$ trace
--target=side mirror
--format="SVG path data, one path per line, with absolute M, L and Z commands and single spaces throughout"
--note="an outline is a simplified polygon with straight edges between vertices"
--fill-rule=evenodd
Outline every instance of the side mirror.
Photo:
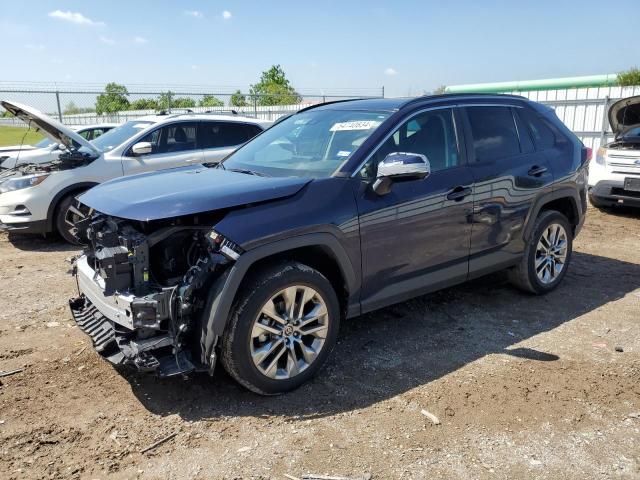
M 149 142 L 139 142 L 135 144 L 134 144 L 132 148 L 132 153 L 136 156 L 144 155 L 152 153 L 152 144 Z
M 398 181 L 417 180 L 426 178 L 430 173 L 430 164 L 426 156 L 421 154 L 400 152 L 395 152 L 387 155 L 378 165 L 377 177 L 373 185 L 373 189 L 377 194 L 382 195 L 389 193 L 392 183 Z

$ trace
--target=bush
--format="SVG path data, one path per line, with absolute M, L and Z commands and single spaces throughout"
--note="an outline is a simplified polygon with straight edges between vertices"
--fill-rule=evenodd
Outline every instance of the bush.
M 617 74 L 617 79 L 618 85 L 623 86 L 636 86 L 640 85 L 640 70 L 636 67 L 631 68 L 631 69 L 621 72 Z

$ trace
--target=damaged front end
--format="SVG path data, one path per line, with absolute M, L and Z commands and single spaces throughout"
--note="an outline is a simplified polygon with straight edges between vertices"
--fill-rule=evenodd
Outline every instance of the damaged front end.
M 195 371 L 212 371 L 215 365 L 215 354 L 207 359 L 203 353 L 202 325 L 208 291 L 216 280 L 221 278 L 242 252 L 238 246 L 210 228 L 220 218 L 215 216 L 191 217 L 151 222 L 130 221 L 95 213 L 81 221 L 77 226 L 89 245 L 83 254 L 74 260 L 73 273 L 77 280 L 79 296 L 69 301 L 73 316 L 78 326 L 92 338 L 96 350 L 113 364 L 133 366 L 142 371 L 152 371 L 162 377 L 191 373 Z

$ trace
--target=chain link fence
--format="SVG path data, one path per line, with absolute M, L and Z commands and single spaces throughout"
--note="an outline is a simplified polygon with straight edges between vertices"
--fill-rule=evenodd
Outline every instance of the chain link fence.
M 329 94 L 309 94 L 287 95 L 280 97 L 276 94 L 266 95 L 253 95 L 249 93 L 216 91 L 173 89 L 161 90 L 141 89 L 128 92 L 123 98 L 127 100 L 115 111 L 97 113 L 97 98 L 104 93 L 104 89 L 78 89 L 8 88 L 0 85 L 0 100 L 11 100 L 31 106 L 68 125 L 85 125 L 101 123 L 121 123 L 141 116 L 162 112 L 231 113 L 232 110 L 238 114 L 271 121 L 314 104 L 343 99 L 362 98 L 374 98 L 384 96 L 384 89 L 362 89 L 351 93 L 343 91 Z M 23 122 L 0 109 L 0 125 L 24 126 Z

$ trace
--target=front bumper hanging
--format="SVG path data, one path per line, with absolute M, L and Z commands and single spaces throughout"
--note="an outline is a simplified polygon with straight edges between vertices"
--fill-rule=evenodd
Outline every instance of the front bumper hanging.
M 160 377 L 168 377 L 178 375 L 184 375 L 207 368 L 200 368 L 192 362 L 188 351 L 181 350 L 176 353 L 172 352 L 173 338 L 167 334 L 162 334 L 142 339 L 135 339 L 135 332 L 115 323 L 100 312 L 84 294 L 69 300 L 72 315 L 78 327 L 90 337 L 97 352 L 112 364 L 134 366 L 138 371 L 153 372 Z

